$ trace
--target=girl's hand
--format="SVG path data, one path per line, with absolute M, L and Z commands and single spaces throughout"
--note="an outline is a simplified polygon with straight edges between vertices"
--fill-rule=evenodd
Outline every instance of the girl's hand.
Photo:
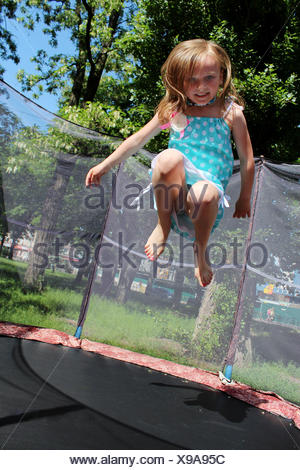
M 86 186 L 86 187 L 90 187 L 92 185 L 100 185 L 100 180 L 104 173 L 103 171 L 103 167 L 102 163 L 101 163 L 91 168 L 87 174 L 85 182 Z
M 250 217 L 251 215 L 251 203 L 249 198 L 245 199 L 239 198 L 236 203 L 235 210 L 233 217 L 240 218 Z

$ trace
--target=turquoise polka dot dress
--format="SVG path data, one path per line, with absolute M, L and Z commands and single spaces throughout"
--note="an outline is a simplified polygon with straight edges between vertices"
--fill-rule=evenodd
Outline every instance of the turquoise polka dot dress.
M 228 106 L 222 118 L 186 116 L 182 115 L 178 118 L 181 121 L 181 128 L 171 123 L 163 127 L 171 127 L 171 131 L 168 148 L 180 151 L 183 155 L 186 180 L 188 187 L 200 180 L 207 180 L 216 186 L 220 194 L 218 214 L 214 225 L 212 231 L 217 227 L 224 214 L 224 206 L 228 207 L 229 205 L 225 196 L 225 192 L 229 179 L 232 174 L 234 160 L 231 142 L 231 131 L 225 119 L 233 104 L 232 100 Z M 174 211 L 171 218 L 172 222 L 172 228 L 186 238 L 194 241 L 194 227 L 188 215 L 183 211 L 179 213 Z M 152 162 L 152 170 L 155 166 L 158 154 Z M 184 121 L 184 128 L 182 125 Z

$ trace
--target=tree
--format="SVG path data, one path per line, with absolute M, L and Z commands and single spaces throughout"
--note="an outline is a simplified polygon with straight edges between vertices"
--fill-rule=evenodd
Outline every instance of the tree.
M 91 0 L 76 0 L 75 4 L 70 1 L 62 1 L 48 2 L 28 0 L 22 10 L 24 14 L 22 21 L 30 29 L 34 29 L 34 22 L 39 20 L 41 14 L 47 27 L 44 31 L 50 35 L 50 44 L 55 47 L 57 43 L 57 33 L 63 29 L 69 29 L 71 38 L 76 46 L 76 56 L 70 58 L 63 54 L 48 57 L 45 51 L 39 51 L 34 59 L 39 73 L 35 75 L 25 75 L 24 71 L 18 75 L 26 90 L 38 84 L 41 93 L 44 89 L 40 81 L 46 81 L 46 91 L 56 92 L 60 87 L 64 88 L 64 98 L 69 106 L 79 105 L 83 107 L 93 100 L 97 91 L 101 77 L 107 65 L 109 57 L 112 51 L 111 47 L 117 33 L 121 34 L 119 23 L 122 16 L 124 1 L 117 0 L 110 2 L 104 0 L 100 2 Z M 76 147 L 80 148 L 80 153 L 86 153 L 85 143 L 77 139 L 73 139 L 71 155 L 60 155 L 58 159 L 58 165 L 54 173 L 53 181 L 44 203 L 44 209 L 41 218 L 41 230 L 35 233 L 34 247 L 43 246 L 49 244 L 58 219 L 60 206 L 65 196 L 69 180 L 76 161 Z M 40 288 L 39 278 L 43 275 L 45 267 L 40 267 L 37 261 L 37 254 L 34 248 L 30 260 L 24 281 L 28 289 Z M 69 169 L 68 174 L 59 168 L 67 158 Z M 33 17 L 32 11 L 38 7 Z
M 12 33 L 8 31 L 4 18 L 15 19 L 18 2 L 18 0 L 2 0 L 0 4 L 0 56 L 2 60 L 13 60 L 14 63 L 19 64 L 19 58 L 16 51 L 17 47 L 13 37 Z M 5 70 L 1 64 L 0 69 L 0 78 Z
M 299 99 L 299 65 L 294 58 L 299 56 L 299 20 L 297 16 L 298 2 L 287 0 L 266 1 L 263 5 L 258 0 L 253 2 L 228 0 L 222 2 L 189 0 L 171 0 L 167 1 L 153 0 L 142 0 L 138 2 L 139 10 L 134 20 L 131 35 L 131 42 L 127 44 L 138 64 L 134 72 L 134 101 L 145 104 L 150 109 L 154 109 L 163 93 L 161 82 L 159 78 L 160 68 L 170 51 L 178 42 L 196 37 L 215 40 L 228 51 L 234 65 L 236 86 L 246 101 L 245 112 L 256 155 L 264 155 L 272 160 L 285 161 L 294 161 L 299 132 L 298 126 L 300 117 L 296 103 Z
M 8 233 L 8 227 L 7 214 L 5 202 L 4 187 L 4 176 L 7 169 L 4 164 L 4 159 L 9 152 L 10 145 L 10 141 L 15 132 L 17 132 L 20 127 L 17 117 L 2 103 L 0 106 L 0 144 L 1 148 L 0 171 L 0 230 L 1 238 L 0 251 L 0 255 L 1 255 L 5 239 Z M 5 89 L 0 88 L 0 96 L 5 94 Z
M 55 94 L 63 90 L 62 97 L 63 101 L 73 105 L 84 104 L 94 100 L 103 72 L 109 70 L 108 63 L 112 60 L 111 56 L 117 53 L 116 40 L 124 33 L 120 23 L 123 15 L 124 0 L 78 0 L 74 2 L 70 0 L 56 0 L 52 1 L 34 0 L 27 0 L 26 5 L 21 7 L 24 15 L 21 19 L 27 28 L 33 30 L 36 23 L 43 20 L 46 26 L 43 31 L 50 37 L 49 42 L 52 47 L 56 48 L 58 44 L 58 34 L 63 30 L 69 31 L 70 39 L 75 46 L 75 54 L 71 57 L 62 53 L 53 55 L 49 57 L 47 51 L 39 50 L 33 60 L 36 64 L 38 74 L 26 74 L 24 70 L 19 71 L 18 77 L 22 84 L 24 90 L 28 91 L 35 87 L 39 88 L 36 96 L 45 91 Z
M 211 38 L 222 45 L 228 52 L 235 67 L 235 83 L 239 92 L 244 98 L 246 103 L 245 112 L 251 137 L 255 155 L 263 155 L 267 158 L 277 161 L 295 161 L 295 148 L 299 133 L 298 124 L 300 116 L 296 104 L 298 97 L 298 84 L 299 78 L 296 65 L 283 66 L 275 55 L 281 51 L 286 50 L 286 56 L 290 56 L 299 50 L 299 43 L 297 44 L 295 32 L 299 29 L 299 24 L 291 28 L 292 32 L 286 31 L 283 40 L 274 44 L 272 48 L 278 52 L 263 56 L 263 52 L 257 51 L 253 48 L 257 39 L 254 33 L 249 31 L 249 35 L 240 39 L 233 26 L 223 21 L 220 25 L 213 28 Z M 253 37 L 252 41 L 248 39 Z
M 216 270 L 213 281 L 205 290 L 195 324 L 193 335 L 193 349 L 202 358 L 211 362 L 221 362 L 226 354 L 229 343 L 234 321 L 234 316 L 238 299 L 238 288 L 240 281 L 241 271 L 238 266 L 243 261 L 244 253 L 247 237 L 247 229 L 246 225 L 241 229 L 230 230 L 226 225 L 226 219 L 221 223 L 223 228 L 221 232 L 219 229 L 215 232 L 213 243 L 216 243 L 216 249 L 209 250 L 209 258 L 210 262 L 216 265 L 220 262 L 218 255 L 220 251 L 218 244 L 223 248 L 226 254 L 226 258 L 222 261 L 228 266 L 232 265 L 237 267 L 229 270 L 225 269 Z
M 101 137 L 94 135 L 95 140 L 90 139 L 91 134 L 72 127 L 74 125 L 65 123 L 62 131 L 54 127 L 48 130 L 48 135 L 39 134 L 28 140 L 28 160 L 37 165 L 37 156 L 33 154 L 32 149 L 35 148 L 38 156 L 38 160 L 50 164 L 49 171 L 43 172 L 44 185 L 43 189 L 47 188 L 46 194 L 41 197 L 42 205 L 35 217 L 39 229 L 35 231 L 33 250 L 28 265 L 24 280 L 25 287 L 30 290 L 40 289 L 41 285 L 40 281 L 43 277 L 46 266 L 45 263 L 41 263 L 41 257 L 47 260 L 47 256 L 53 249 L 53 245 L 58 242 L 63 244 L 80 242 L 82 233 L 86 236 L 94 234 L 93 240 L 87 244 L 90 249 L 96 244 L 99 237 L 108 202 L 92 215 L 84 206 L 84 182 L 81 176 L 88 171 L 88 156 L 94 164 L 103 157 L 103 152 L 107 153 L 108 144 L 105 144 L 105 138 L 101 143 Z M 85 155 L 85 160 L 80 159 L 81 155 Z M 37 178 L 35 184 L 41 181 Z M 56 247 L 56 257 L 59 252 Z M 73 184 L 69 190 L 69 183 Z M 47 177 L 48 183 L 44 182 Z M 37 168 L 35 175 L 39 172 Z M 75 137 L 71 134 L 75 133 Z

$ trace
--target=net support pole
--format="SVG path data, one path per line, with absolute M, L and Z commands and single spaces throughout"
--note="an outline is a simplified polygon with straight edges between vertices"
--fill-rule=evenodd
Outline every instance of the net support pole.
M 259 190 L 261 173 L 263 165 L 263 161 L 261 158 L 258 163 L 258 167 L 256 175 L 255 188 L 253 202 L 253 206 L 251 219 L 249 227 L 244 260 L 239 287 L 236 309 L 234 317 L 235 318 L 233 330 L 231 339 L 227 355 L 224 361 L 223 370 L 224 375 L 226 379 L 230 382 L 232 379 L 233 365 L 241 326 L 242 314 L 242 296 L 246 273 L 247 269 L 247 265 L 249 254 L 249 250 L 252 237 L 255 215 L 258 194 Z

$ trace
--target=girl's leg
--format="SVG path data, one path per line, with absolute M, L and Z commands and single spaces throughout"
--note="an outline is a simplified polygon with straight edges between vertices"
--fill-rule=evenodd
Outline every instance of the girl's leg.
M 166 241 L 170 232 L 171 224 L 171 214 L 174 208 L 178 210 L 185 207 L 184 203 L 186 196 L 185 174 L 182 154 L 176 150 L 169 149 L 162 152 L 159 156 L 152 174 L 152 183 L 154 191 L 158 215 L 158 221 L 156 226 L 145 245 L 145 251 L 147 256 L 152 260 L 157 259 L 164 250 Z
M 205 254 L 210 234 L 217 216 L 218 210 L 219 193 L 215 186 L 207 181 L 200 181 L 192 186 L 187 196 L 187 212 L 193 223 L 195 231 L 195 240 L 194 244 L 195 260 L 195 276 L 198 280 L 201 286 L 206 286 L 212 281 L 213 273 L 208 263 L 207 263 Z

